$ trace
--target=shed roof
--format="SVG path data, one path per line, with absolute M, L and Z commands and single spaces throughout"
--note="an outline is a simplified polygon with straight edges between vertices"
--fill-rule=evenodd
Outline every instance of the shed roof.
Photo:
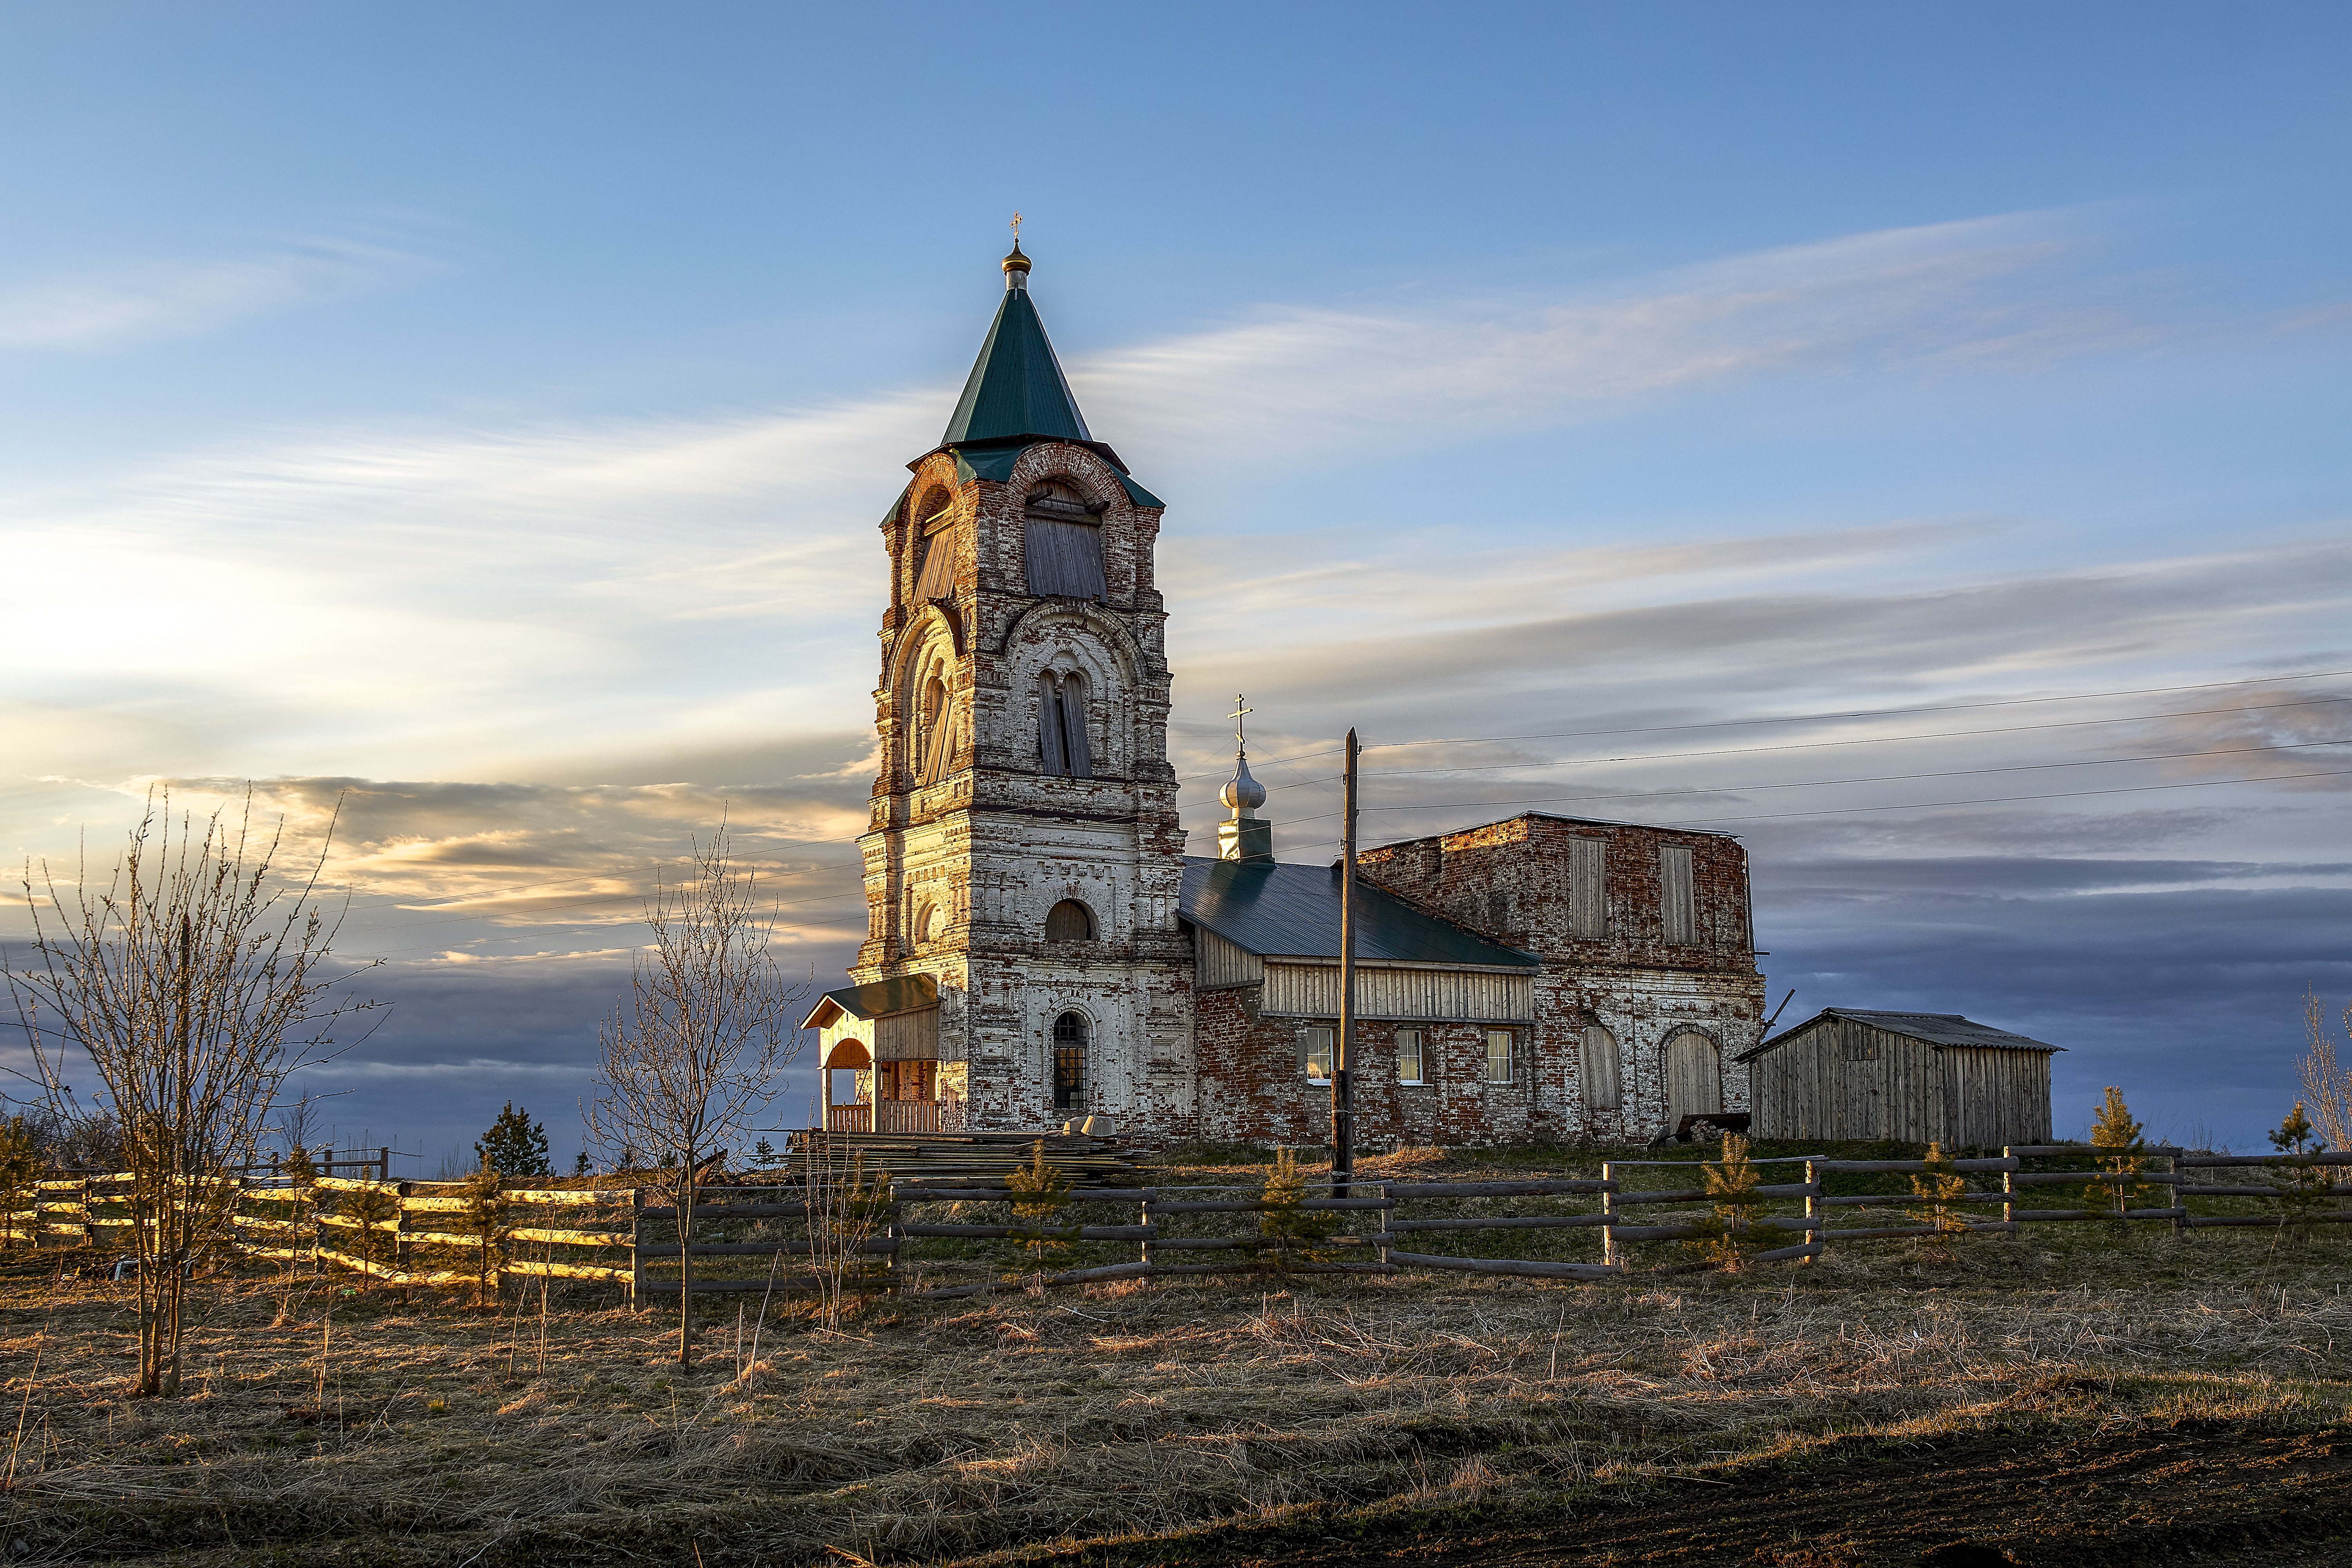
M 1182 917 L 1256 955 L 1337 959 L 1339 954 L 1339 868 L 1265 861 L 1234 861 L 1186 858 L 1180 906 Z M 1542 963 L 1537 955 L 1505 946 L 1416 908 L 1360 877 L 1356 881 L 1357 912 L 1356 957 L 1363 961 L 1534 970 Z
M 801 1026 L 823 1028 L 830 1026 L 835 1016 L 846 1016 L 864 1021 L 934 1006 L 939 1003 L 936 979 L 927 973 L 894 977 L 825 993 Z
M 1959 1015 L 1831 1008 L 1736 1056 L 1734 1060 L 1749 1061 L 1831 1018 L 1850 1019 L 1938 1047 L 2008 1049 L 2048 1053 L 2062 1051 L 2063 1047 L 1969 1020 Z

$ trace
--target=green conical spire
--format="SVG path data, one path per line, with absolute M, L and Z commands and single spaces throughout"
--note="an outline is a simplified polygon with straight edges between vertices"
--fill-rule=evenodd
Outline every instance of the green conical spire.
M 943 447 L 1027 437 L 1087 443 L 1092 439 L 1025 287 L 1030 264 L 1017 246 L 1003 262 L 1008 289 L 940 443 Z

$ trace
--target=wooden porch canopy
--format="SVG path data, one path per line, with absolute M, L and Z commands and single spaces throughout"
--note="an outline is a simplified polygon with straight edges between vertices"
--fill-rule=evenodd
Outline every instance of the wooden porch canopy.
M 802 1026 L 820 1030 L 824 1059 L 829 1059 L 833 1046 L 845 1036 L 870 1039 L 873 1059 L 878 1061 L 938 1059 L 938 984 L 931 975 L 915 974 L 890 978 L 825 993 Z

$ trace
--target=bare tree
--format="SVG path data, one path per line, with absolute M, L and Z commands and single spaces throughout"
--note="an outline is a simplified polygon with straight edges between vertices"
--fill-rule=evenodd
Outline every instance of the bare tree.
M 655 1184 L 675 1211 L 680 1264 L 678 1363 L 691 1364 L 692 1229 L 698 1173 L 741 1132 L 746 1113 L 772 1098 L 771 1079 L 798 1053 L 797 1013 L 810 987 L 788 981 L 770 949 L 772 918 L 758 912 L 756 873 L 737 864 L 724 822 L 709 841 L 693 843 L 694 879 L 673 887 L 658 881 L 645 908 L 655 942 L 635 955 L 630 990 L 600 1032 L 599 1094 L 585 1114 L 593 1137 L 625 1167 L 648 1156 L 660 1164 Z
M 27 964 L 1 967 L 32 1046 L 39 1091 L 58 1125 L 117 1129 L 120 1167 L 130 1172 L 132 1250 L 138 1269 L 139 1395 L 178 1393 L 186 1279 L 198 1254 L 226 1240 L 240 1165 L 254 1159 L 279 1086 L 289 1072 L 324 1058 L 339 1021 L 375 1005 L 331 994 L 352 972 L 331 973 L 336 924 L 316 900 L 328 842 L 307 869 L 283 880 L 271 875 L 284 828 L 257 829 L 249 795 L 234 821 L 225 806 L 207 818 L 173 814 L 168 793 L 153 795 L 108 880 L 94 879 L 85 853 L 68 893 L 45 864 L 22 879 L 34 923 Z M 98 1089 L 84 1096 L 67 1080 L 75 1052 L 86 1057 Z
M 2308 1049 L 2298 1068 L 2311 1119 L 2315 1120 L 2326 1144 L 2338 1151 L 2352 1151 L 2352 1069 L 2345 1067 L 2336 1040 L 2327 1027 L 2322 1005 L 2315 994 L 2307 993 L 2305 1001 Z M 2347 1005 L 2340 1021 L 2347 1041 L 2352 1041 L 2352 1005 Z

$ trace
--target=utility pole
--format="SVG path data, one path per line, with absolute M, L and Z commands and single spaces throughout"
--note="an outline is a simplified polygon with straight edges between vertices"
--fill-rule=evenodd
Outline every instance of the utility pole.
M 1333 1196 L 1350 1197 L 1354 1149 L 1354 1117 L 1352 1075 L 1354 1035 L 1356 831 L 1359 740 L 1352 727 L 1346 738 L 1342 837 L 1339 1028 L 1332 1073 Z

